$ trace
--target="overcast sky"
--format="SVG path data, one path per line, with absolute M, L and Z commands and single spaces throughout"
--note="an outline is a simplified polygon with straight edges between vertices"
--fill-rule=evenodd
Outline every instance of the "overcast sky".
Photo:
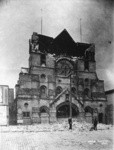
M 0 0 L 0 84 L 9 85 L 13 89 L 17 82 L 21 68 L 22 67 L 28 67 L 29 49 L 29 45 L 28 41 L 34 31 L 40 33 L 41 33 L 41 10 L 42 8 L 43 28 L 43 34 L 49 36 L 56 37 L 65 27 L 72 37 L 76 42 L 80 42 L 80 19 L 81 17 L 82 35 L 82 42 L 95 43 L 96 47 L 96 55 L 97 71 L 99 79 L 104 80 L 105 84 L 105 90 L 114 88 L 114 65 L 113 60 L 114 56 L 113 47 L 114 46 L 112 25 L 113 23 L 113 11 L 112 13 L 113 6 L 111 0 Z

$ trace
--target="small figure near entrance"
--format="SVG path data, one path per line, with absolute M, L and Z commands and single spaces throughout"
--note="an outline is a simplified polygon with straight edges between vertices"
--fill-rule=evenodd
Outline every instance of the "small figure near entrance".
M 69 129 L 73 130 L 72 129 L 72 118 L 70 116 L 68 119 L 69 127 Z
M 94 108 L 92 115 L 93 113 L 92 121 L 93 125 L 90 129 L 90 131 L 95 130 L 97 130 L 98 118 L 98 111 L 96 107 L 95 110 Z
M 93 129 L 96 130 L 97 130 L 98 118 L 98 113 L 97 108 L 93 110 Z

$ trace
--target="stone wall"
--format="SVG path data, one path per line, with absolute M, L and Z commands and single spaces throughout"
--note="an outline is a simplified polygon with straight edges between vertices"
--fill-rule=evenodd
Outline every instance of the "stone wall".
M 47 122 L 53 122 L 57 121 L 56 111 L 58 106 L 63 103 L 66 102 L 66 96 L 67 94 L 72 97 L 68 99 L 71 100 L 74 105 L 78 108 L 79 112 L 78 119 L 86 119 L 86 120 L 91 122 L 91 116 L 87 114 L 85 114 L 84 110 L 86 106 L 90 106 L 93 109 L 97 107 L 99 112 L 104 114 L 105 112 L 105 102 L 106 98 L 104 92 L 104 83 L 103 81 L 98 79 L 96 73 L 96 63 L 92 61 L 89 61 L 89 69 L 85 71 L 85 66 L 84 58 L 79 58 L 75 59 L 75 62 L 72 58 L 68 58 L 68 60 L 72 61 L 72 66 L 74 70 L 71 70 L 71 77 L 70 74 L 64 77 L 61 77 L 63 76 L 57 74 L 56 69 L 56 64 L 58 60 L 63 59 L 67 60 L 67 56 L 61 57 L 63 56 L 56 58 L 49 54 L 45 54 L 46 58 L 46 63 L 42 65 L 41 64 L 41 52 L 33 53 L 34 52 L 30 53 L 28 73 L 23 73 L 22 71 L 19 75 L 19 79 L 18 83 L 16 87 L 17 103 L 18 114 L 17 117 L 25 124 Z M 28 112 L 26 111 L 30 112 L 30 116 L 27 118 L 28 117 L 23 117 L 23 112 Z M 46 113 L 44 109 L 42 113 L 41 112 L 40 107 L 44 107 L 50 110 L 48 111 L 50 112 Z M 62 89 L 58 95 L 57 91 L 57 88 L 59 87 Z M 99 107 L 100 103 L 102 103 L 102 111 Z M 75 92 L 73 93 L 72 89 L 69 88 L 75 88 Z M 87 89 L 89 90 L 87 96 Z M 26 108 L 26 103 L 28 104 Z M 42 91 L 42 87 L 44 88 Z
M 106 123 L 109 124 L 114 124 L 114 89 L 110 90 L 105 92 L 107 98 L 107 102 L 106 113 Z
M 29 67 L 36 66 L 40 66 L 40 55 L 33 53 L 32 52 L 29 58 Z

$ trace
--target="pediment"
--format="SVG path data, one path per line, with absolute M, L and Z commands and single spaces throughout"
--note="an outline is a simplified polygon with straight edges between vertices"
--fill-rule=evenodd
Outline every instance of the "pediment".
M 51 105 L 55 103 L 59 100 L 59 98 L 66 94 L 70 94 L 69 95 L 71 94 L 73 98 L 74 96 L 75 100 L 77 100 L 80 105 L 83 106 L 83 102 L 79 100 L 77 95 L 74 94 L 67 88 L 63 90 L 60 94 L 56 96 L 55 100 L 51 103 Z M 70 98 L 69 96 L 69 100 L 70 102 Z

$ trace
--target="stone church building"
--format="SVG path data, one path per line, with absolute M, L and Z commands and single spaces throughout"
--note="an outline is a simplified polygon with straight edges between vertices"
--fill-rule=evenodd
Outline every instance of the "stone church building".
M 67 118 L 70 116 L 74 119 L 84 119 L 88 121 L 92 119 L 93 110 L 96 109 L 98 113 L 99 118 L 99 122 L 104 122 L 106 102 L 107 102 L 104 90 L 104 81 L 99 79 L 96 72 L 95 49 L 95 45 L 86 43 L 76 43 L 69 34 L 65 28 L 58 36 L 54 38 L 39 34 L 34 32 L 29 41 L 29 68 L 22 68 L 19 75 L 19 79 L 15 87 L 16 89 L 17 113 L 17 124 L 27 124 L 40 123 L 47 122 L 52 123 L 62 118 Z

